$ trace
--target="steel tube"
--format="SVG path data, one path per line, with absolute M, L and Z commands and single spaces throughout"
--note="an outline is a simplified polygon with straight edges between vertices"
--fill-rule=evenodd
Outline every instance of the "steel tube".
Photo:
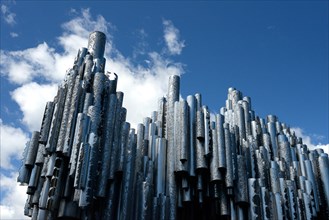
M 103 33 L 98 31 L 94 31 L 96 32 L 93 32 L 89 35 L 88 48 L 89 53 L 95 58 L 103 58 L 105 49 L 106 39 L 106 35 Z
M 51 124 L 54 108 L 54 103 L 52 102 L 47 102 L 44 113 L 43 117 L 40 131 L 40 135 L 39 142 L 43 144 L 46 144 L 48 139 L 49 133 L 49 131 Z
M 165 193 L 166 179 L 166 172 L 165 174 L 166 168 L 166 150 L 167 146 L 166 139 L 164 138 L 157 138 L 157 146 L 158 148 L 157 153 L 158 151 L 157 160 L 157 167 L 156 186 L 156 196 L 158 196 Z
M 169 205 L 168 210 L 169 208 L 168 219 L 176 219 L 176 205 L 177 199 L 175 179 L 174 175 L 175 163 L 174 165 L 175 159 L 174 161 L 175 156 L 174 135 L 173 130 L 174 132 L 174 103 L 179 100 L 180 78 L 176 75 L 169 77 L 167 103 L 167 118 L 166 137 L 168 141 L 167 150 L 167 181 L 168 183 L 166 187 L 166 194 L 169 198 Z
M 205 152 L 204 152 L 206 157 L 209 157 L 211 153 L 210 148 L 211 140 L 211 136 L 210 119 L 210 114 L 207 106 L 203 106 L 202 109 L 203 113 L 204 127 L 204 146 Z
M 196 131 L 196 97 L 191 95 L 187 97 L 188 108 L 189 112 L 188 111 L 189 119 L 189 147 L 188 145 L 189 157 L 188 161 L 189 169 L 189 175 L 191 176 L 195 176 L 196 160 L 196 141 L 195 137 Z
M 39 144 L 39 134 L 41 134 L 37 131 L 36 131 L 32 133 L 32 135 L 30 143 L 28 147 L 28 149 L 25 161 L 25 166 L 33 167 L 37 156 Z
M 218 168 L 219 161 L 218 154 L 218 146 L 217 139 L 218 141 L 217 135 L 217 131 L 214 129 L 211 130 L 212 134 L 212 156 L 210 160 L 210 181 L 219 181 L 223 180 L 222 174 Z
M 217 114 L 216 117 L 216 124 L 218 148 L 218 168 L 222 171 L 220 172 L 225 173 L 226 171 L 226 164 L 225 141 L 224 126 L 223 128 L 224 120 L 224 116 L 221 114 Z
M 329 162 L 328 155 L 323 153 L 321 153 L 318 159 L 320 172 L 320 179 L 323 190 L 325 201 L 324 207 L 327 207 L 327 213 L 329 210 L 329 180 Z
M 234 187 L 233 182 L 234 177 L 233 174 L 233 170 L 232 153 L 231 136 L 229 130 L 229 125 L 226 123 L 224 123 L 225 144 L 226 148 L 225 150 L 226 154 L 226 180 L 225 178 L 227 188 L 232 188 Z

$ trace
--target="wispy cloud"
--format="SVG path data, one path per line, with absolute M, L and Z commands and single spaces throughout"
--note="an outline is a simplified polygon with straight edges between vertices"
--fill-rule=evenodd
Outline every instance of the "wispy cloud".
M 164 32 L 164 37 L 168 50 L 171 55 L 177 55 L 181 54 L 182 50 L 185 46 L 185 44 L 183 40 L 180 40 L 180 33 L 178 29 L 174 26 L 172 21 L 168 20 L 163 20 Z
M 7 24 L 12 25 L 16 24 L 16 21 L 15 20 L 16 14 L 10 11 L 9 7 L 3 4 L 1 6 L 1 12 L 2 16 Z
M 12 32 L 10 32 L 10 36 L 13 38 L 15 38 L 19 36 L 18 33 Z

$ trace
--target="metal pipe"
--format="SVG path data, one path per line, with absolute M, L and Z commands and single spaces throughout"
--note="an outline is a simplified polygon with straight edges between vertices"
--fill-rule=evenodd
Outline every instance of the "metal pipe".
M 89 36 L 88 47 L 88 52 L 95 58 L 103 58 L 105 49 L 106 39 L 106 35 L 103 33 L 98 31 L 94 31 L 96 32 L 92 32 Z
M 46 144 L 48 139 L 49 131 L 51 124 L 54 108 L 54 103 L 52 102 L 47 102 L 44 113 L 43 117 L 40 131 L 40 135 L 39 142 L 43 144 Z
M 74 89 L 76 78 L 77 72 L 76 72 L 72 70 L 69 73 L 66 86 L 68 88 L 67 89 L 64 106 L 63 109 L 61 124 L 59 131 L 57 143 L 56 148 L 56 152 L 60 152 L 63 153 L 64 145 L 65 140 L 66 132 L 70 126 L 71 121 L 68 121 L 71 110 L 71 106 L 72 94 Z
M 222 173 L 225 173 L 226 171 L 226 164 L 225 141 L 224 126 L 223 128 L 224 120 L 224 116 L 221 114 L 217 114 L 216 117 L 216 128 L 217 132 L 218 154 L 218 167 Z
M 157 153 L 158 151 L 157 158 L 157 166 L 156 185 L 156 196 L 158 196 L 165 193 L 166 181 L 166 153 L 167 143 L 165 138 L 157 138 L 157 144 L 158 148 Z
M 167 103 L 167 116 L 166 137 L 168 141 L 167 150 L 167 179 L 168 183 L 166 187 L 166 194 L 169 198 L 169 213 L 168 219 L 176 219 L 176 208 L 177 196 L 175 180 L 174 172 L 175 166 L 175 157 L 174 134 L 174 103 L 179 100 L 180 78 L 176 75 L 172 75 L 174 76 L 169 77 Z
M 82 83 L 79 75 L 77 75 L 75 81 L 73 91 L 72 93 L 71 104 L 68 117 L 68 128 L 66 131 L 64 144 L 63 151 L 64 155 L 69 157 L 71 153 L 72 146 L 75 132 L 75 128 L 77 117 L 79 110 L 79 104 L 80 98 L 82 91 Z
M 211 136 L 210 119 L 210 114 L 207 106 L 203 106 L 202 109 L 203 113 L 204 127 L 204 146 L 205 152 L 204 152 L 205 157 L 209 157 L 211 153 L 210 147 L 211 143 Z
M 32 167 L 33 167 L 37 156 L 39 144 L 39 134 L 41 134 L 37 131 L 36 131 L 32 133 L 32 135 L 30 143 L 28 147 L 28 149 L 25 161 L 25 166 Z
M 226 187 L 229 189 L 234 187 L 233 182 L 234 177 L 233 174 L 233 170 L 232 153 L 231 136 L 229 130 L 229 124 L 225 123 L 224 124 L 225 143 L 226 149 L 225 148 L 226 156 L 226 180 L 225 178 L 226 183 Z
M 190 137 L 189 122 L 188 105 L 186 101 L 185 100 L 180 102 L 180 112 L 179 110 L 181 117 L 181 143 L 180 160 L 183 164 L 184 163 L 188 160 L 188 150 L 190 145 L 189 140 L 190 142 L 189 135 Z
M 195 96 L 189 95 L 187 98 L 188 107 L 189 113 L 188 111 L 189 119 L 189 147 L 188 145 L 189 156 L 188 163 L 189 161 L 188 167 L 189 165 L 189 175 L 194 177 L 196 174 L 195 175 L 196 163 L 196 141 L 195 137 L 196 131 L 196 100 Z
M 212 156 L 210 160 L 210 181 L 219 181 L 223 180 L 222 174 L 218 168 L 219 161 L 218 154 L 218 146 L 217 139 L 218 141 L 217 135 L 217 131 L 214 129 L 211 130 L 212 134 Z
M 328 213 L 329 209 L 329 170 L 329 163 L 328 154 L 322 153 L 319 157 L 318 159 L 320 172 L 320 179 L 322 187 L 322 190 L 324 194 L 324 199 L 322 199 L 326 202 L 322 205 L 325 207 L 326 207 Z

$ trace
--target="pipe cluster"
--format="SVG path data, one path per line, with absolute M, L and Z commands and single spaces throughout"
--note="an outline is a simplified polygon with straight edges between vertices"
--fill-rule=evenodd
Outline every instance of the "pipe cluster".
M 243 97 L 241 92 L 233 88 L 229 89 L 226 104 L 215 116 L 202 101 L 200 94 L 190 95 L 185 100 L 179 97 L 180 91 L 180 76 L 170 76 L 167 96 L 160 99 L 156 110 L 134 129 L 126 120 L 127 111 L 122 105 L 124 93 L 116 91 L 118 78 L 116 74 L 104 73 L 105 63 L 104 53 L 106 36 L 100 32 L 94 32 L 90 35 L 88 47 L 79 50 L 72 69 L 70 69 L 53 102 L 47 102 L 40 131 L 34 132 L 24 152 L 23 164 L 19 173 L 18 182 L 27 185 L 27 198 L 24 214 L 34 219 L 219 219 L 321 219 L 329 216 L 329 159 L 322 149 L 310 150 L 294 133 L 286 124 L 280 122 L 276 116 L 270 114 L 266 120 L 255 115 L 249 97 Z

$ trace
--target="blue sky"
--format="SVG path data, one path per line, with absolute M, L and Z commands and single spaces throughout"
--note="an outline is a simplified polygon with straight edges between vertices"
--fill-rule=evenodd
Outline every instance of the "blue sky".
M 166 1 L 154 3 L 148 2 L 127 2 L 49 1 L 1 1 L 1 154 L 1 206 L 2 218 L 20 218 L 22 213 L 17 213 L 21 204 L 16 205 L 15 196 L 19 199 L 24 187 L 9 189 L 15 177 L 18 164 L 17 160 L 31 131 L 39 128 L 45 101 L 52 100 L 58 84 L 63 79 L 66 69 L 70 68 L 79 47 L 86 47 L 87 33 L 97 28 L 107 33 L 108 38 L 106 70 L 116 72 L 119 76 L 119 88 L 125 92 L 125 101 L 131 121 L 138 123 L 153 110 L 156 110 L 156 98 L 165 95 L 167 77 L 172 73 L 181 75 L 181 94 L 184 99 L 189 94 L 201 93 L 205 104 L 215 113 L 225 104 L 228 87 L 234 87 L 251 97 L 253 110 L 261 117 L 271 114 L 277 115 L 279 119 L 295 129 L 297 134 L 310 146 L 320 145 L 328 149 L 329 143 L 328 118 L 329 88 L 328 75 L 328 1 L 261 1 L 182 2 Z M 130 114 L 136 105 L 144 107 Z M 7 193 L 14 195 L 11 200 Z M 141 99 L 136 99 L 135 93 Z

